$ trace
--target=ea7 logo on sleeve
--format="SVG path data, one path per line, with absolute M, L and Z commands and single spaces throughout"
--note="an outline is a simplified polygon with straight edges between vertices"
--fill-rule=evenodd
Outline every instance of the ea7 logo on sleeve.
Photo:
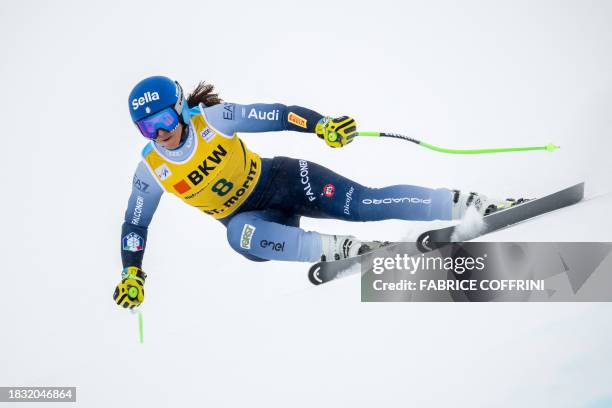
M 224 103 L 223 106 L 223 119 L 228 120 L 233 120 L 234 118 L 234 113 L 235 105 L 232 103 Z
M 251 248 L 251 244 L 252 238 L 256 228 L 254 226 L 247 224 L 245 224 L 243 228 L 240 243 L 240 247 L 245 249 L 249 249 Z
M 288 116 L 288 122 L 300 127 L 305 128 L 307 128 L 307 120 L 304 118 L 292 112 L 290 112 Z
M 134 176 L 133 180 L 133 184 L 135 188 L 144 193 L 148 193 L 149 184 L 142 181 L 136 176 Z
M 139 235 L 133 232 L 132 232 L 122 238 L 122 246 L 123 250 L 134 252 L 138 252 L 144 250 L 144 242 L 143 238 Z
M 163 164 L 156 168 L 155 171 L 156 175 L 163 181 L 165 180 L 172 175 L 171 171 L 170 170 L 164 162 Z

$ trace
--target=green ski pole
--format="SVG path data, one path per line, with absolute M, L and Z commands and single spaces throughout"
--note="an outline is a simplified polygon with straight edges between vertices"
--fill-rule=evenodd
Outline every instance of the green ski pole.
M 144 341 L 143 330 L 143 315 L 141 311 L 139 309 L 138 312 L 138 316 L 139 334 L 139 340 L 142 345 Z
M 393 133 L 375 132 L 358 132 L 357 136 L 378 137 L 386 137 L 399 139 L 408 141 L 429 149 L 439 152 L 451 154 L 479 154 L 502 153 L 509 152 L 532 151 L 540 150 L 545 151 L 552 152 L 560 148 L 552 143 L 542 146 L 513 147 L 497 148 L 471 149 L 453 149 L 436 146 L 416 139 L 411 137 Z

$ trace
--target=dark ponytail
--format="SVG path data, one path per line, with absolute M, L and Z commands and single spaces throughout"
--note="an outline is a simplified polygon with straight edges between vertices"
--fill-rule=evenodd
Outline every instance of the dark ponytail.
M 190 109 L 202 103 L 206 106 L 211 106 L 224 102 L 219 97 L 218 93 L 213 93 L 214 89 L 214 85 L 205 83 L 205 81 L 201 81 L 196 87 L 189 95 L 187 98 L 187 103 Z

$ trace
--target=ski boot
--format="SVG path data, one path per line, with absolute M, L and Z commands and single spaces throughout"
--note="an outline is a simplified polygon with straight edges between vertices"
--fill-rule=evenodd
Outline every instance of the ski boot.
M 486 216 L 500 210 L 524 203 L 531 199 L 518 198 L 520 199 L 507 198 L 505 200 L 490 198 L 482 194 L 473 192 L 467 193 L 463 193 L 458 190 L 451 190 L 454 192 L 452 214 L 452 219 L 455 220 L 463 218 L 469 207 L 475 208 L 481 216 Z
M 320 234 L 322 242 L 322 250 L 321 261 L 328 261 L 339 260 L 357 256 L 389 244 L 389 241 L 361 241 L 352 236 Z

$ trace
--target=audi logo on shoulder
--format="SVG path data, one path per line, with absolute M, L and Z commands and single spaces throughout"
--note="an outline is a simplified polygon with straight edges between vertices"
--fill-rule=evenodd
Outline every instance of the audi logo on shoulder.
M 423 199 L 415 197 L 402 197 L 400 198 L 394 198 L 372 199 L 362 199 L 362 203 L 366 205 L 392 204 L 399 203 L 424 204 L 431 204 L 431 199 Z

